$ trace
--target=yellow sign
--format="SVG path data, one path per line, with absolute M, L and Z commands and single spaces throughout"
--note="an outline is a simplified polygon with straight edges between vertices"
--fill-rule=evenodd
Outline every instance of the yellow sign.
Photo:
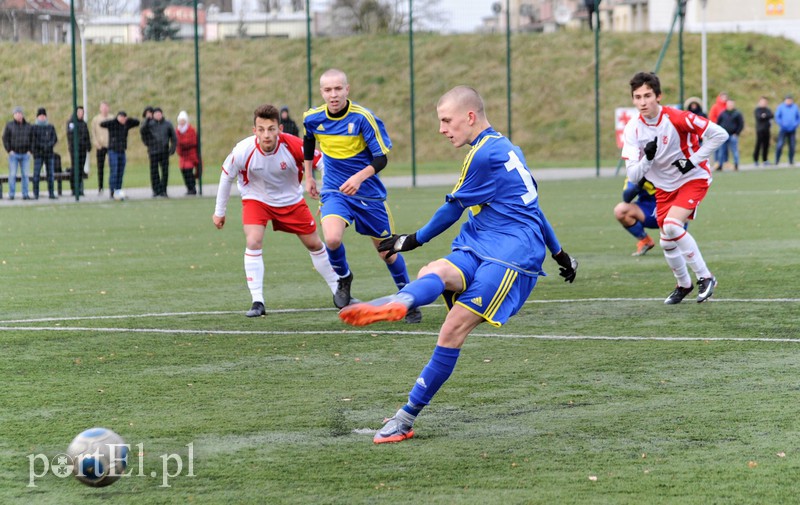
M 785 9 L 785 0 L 766 0 L 766 15 L 771 16 L 780 16 L 784 15 Z

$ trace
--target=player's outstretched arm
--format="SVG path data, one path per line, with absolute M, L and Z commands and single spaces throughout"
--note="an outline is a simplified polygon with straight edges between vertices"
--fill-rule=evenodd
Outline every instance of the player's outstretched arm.
M 390 237 L 381 241 L 377 248 L 378 252 L 387 252 L 386 259 L 399 252 L 409 251 L 417 248 L 423 245 L 417 240 L 416 233 L 410 234 L 394 234 Z
M 557 253 L 552 255 L 553 259 L 559 264 L 559 275 L 563 277 L 566 282 L 572 283 L 575 279 L 578 267 L 578 262 L 573 258 L 572 258 L 563 249 Z
M 454 199 L 446 202 L 437 210 L 427 224 L 413 234 L 392 235 L 392 237 L 386 239 L 381 242 L 378 247 L 378 252 L 389 251 L 387 257 L 399 252 L 412 250 L 426 243 L 447 229 L 459 219 L 464 209 Z

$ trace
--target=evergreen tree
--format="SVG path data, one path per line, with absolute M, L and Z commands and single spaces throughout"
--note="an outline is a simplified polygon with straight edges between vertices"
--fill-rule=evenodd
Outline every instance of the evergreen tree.
M 144 40 L 161 41 L 165 40 L 176 39 L 179 32 L 179 28 L 172 25 L 171 21 L 165 14 L 166 2 L 162 1 L 158 1 L 153 6 L 153 16 L 147 20 L 143 35 Z

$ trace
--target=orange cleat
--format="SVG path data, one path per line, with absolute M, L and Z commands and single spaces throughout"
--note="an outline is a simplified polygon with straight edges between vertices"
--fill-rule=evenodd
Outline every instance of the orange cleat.
M 357 303 L 346 306 L 339 311 L 339 318 L 346 323 L 355 326 L 364 326 L 378 322 L 385 321 L 398 321 L 403 319 L 408 313 L 408 308 L 395 295 L 391 295 L 368 302 Z
M 413 426 L 401 424 L 395 416 L 384 420 L 384 427 L 374 435 L 373 441 L 375 444 L 388 443 L 395 443 L 412 438 L 414 435 Z
M 632 253 L 632 256 L 642 256 L 644 255 L 655 246 L 654 240 L 648 236 L 647 236 L 641 240 L 637 243 L 637 248 L 636 252 Z

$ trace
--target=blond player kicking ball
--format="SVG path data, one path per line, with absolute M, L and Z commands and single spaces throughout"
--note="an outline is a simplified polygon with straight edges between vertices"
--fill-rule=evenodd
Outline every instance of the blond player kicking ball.
M 728 133 L 716 124 L 691 112 L 660 105 L 662 94 L 659 78 L 653 73 L 639 72 L 630 81 L 631 99 L 640 113 L 626 124 L 623 134 L 624 143 L 621 156 L 626 162 L 628 181 L 638 181 L 645 177 L 656 189 L 656 218 L 660 231 L 660 245 L 677 281 L 677 286 L 665 300 L 665 304 L 679 304 L 694 288 L 687 266 L 691 268 L 697 278 L 698 292 L 696 301 L 700 303 L 712 296 L 717 280 L 707 266 L 694 238 L 686 229 L 687 221 L 694 218 L 697 207 L 707 194 L 711 180 L 708 157 L 728 139 Z
M 272 105 L 266 104 L 258 107 L 254 112 L 253 135 L 239 142 L 225 160 L 222 167 L 213 222 L 218 229 L 222 229 L 226 220 L 225 215 L 231 187 L 235 179 L 242 198 L 242 219 L 246 243 L 244 262 L 247 284 L 252 296 L 252 307 L 246 314 L 249 318 L 266 315 L 263 292 L 264 265 L 262 251 L 264 234 L 267 224 L 272 221 L 273 230 L 296 234 L 309 252 L 314 266 L 334 294 L 337 288 L 338 276 L 332 269 L 326 249 L 316 231 L 316 223 L 303 197 L 303 141 L 297 137 L 281 132 L 279 110 Z M 316 152 L 313 160 L 314 168 L 321 168 L 320 153 Z

